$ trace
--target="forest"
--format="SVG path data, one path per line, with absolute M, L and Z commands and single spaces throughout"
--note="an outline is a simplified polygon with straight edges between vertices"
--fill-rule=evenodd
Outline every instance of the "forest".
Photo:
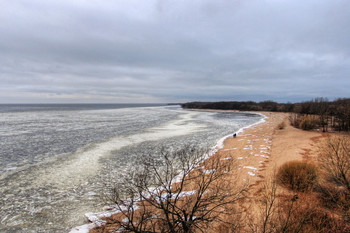
M 315 99 L 308 101 L 296 103 L 278 103 L 270 100 L 261 102 L 247 101 L 233 101 L 211 102 L 190 102 L 181 104 L 182 108 L 189 109 L 208 109 L 227 110 L 250 111 L 262 111 L 283 112 L 287 112 L 291 113 L 290 118 L 291 124 L 299 128 L 308 130 L 311 129 L 317 129 L 321 128 L 324 131 L 334 130 L 339 131 L 350 131 L 350 98 L 340 98 L 330 102 L 327 98 L 315 98 Z

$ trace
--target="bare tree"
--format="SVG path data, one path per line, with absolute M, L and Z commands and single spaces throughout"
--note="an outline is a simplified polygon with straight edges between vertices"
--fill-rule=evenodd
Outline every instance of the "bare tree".
M 328 174 L 330 179 L 343 186 L 350 192 L 350 140 L 348 136 L 331 136 L 326 139 L 320 146 L 319 153 L 319 157 L 320 165 Z
M 226 225 L 228 229 L 235 229 L 236 223 L 232 221 L 232 216 L 237 213 L 233 205 L 243 197 L 247 186 L 238 186 L 232 178 L 232 168 L 236 165 L 233 159 L 221 159 L 214 156 L 204 161 L 203 151 L 188 146 L 183 149 L 175 151 L 162 150 L 159 157 L 149 156 L 144 157 L 141 166 L 124 177 L 121 181 L 114 185 L 111 199 L 115 204 L 120 213 L 112 219 L 108 220 L 106 227 L 123 232 L 192 232 L 196 231 L 205 232 L 210 228 L 220 225 Z
M 257 233 L 278 233 L 283 232 L 287 233 L 308 232 L 328 232 L 328 228 L 337 226 L 335 224 L 331 225 L 332 217 L 319 208 L 318 201 L 312 195 L 303 193 L 294 193 L 287 190 L 279 189 L 275 178 L 272 178 L 263 183 L 258 196 L 259 203 L 258 210 L 260 210 L 259 214 L 252 216 L 249 226 L 250 232 Z
M 248 222 L 249 231 L 255 233 L 259 233 L 274 232 L 275 226 L 276 214 L 278 207 L 277 203 L 278 199 L 277 194 L 277 182 L 275 176 L 267 179 L 261 185 L 257 193 L 256 200 L 257 202 L 255 208 L 251 208 L 248 214 L 249 224 Z

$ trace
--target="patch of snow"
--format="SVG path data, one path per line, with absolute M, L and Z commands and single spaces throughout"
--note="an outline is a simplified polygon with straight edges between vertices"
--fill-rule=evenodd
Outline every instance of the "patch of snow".
M 248 172 L 248 173 L 250 176 L 254 176 L 256 175 L 252 172 Z
M 238 148 L 232 148 L 228 149 L 224 149 L 221 151 L 226 151 L 235 150 Z
M 248 150 L 253 150 L 253 146 L 251 145 L 245 145 L 247 146 L 242 149 L 246 150 L 250 149 Z
M 253 156 L 259 156 L 265 158 L 269 158 L 269 156 L 265 155 L 256 154 Z
M 208 174 L 216 172 L 216 169 L 211 169 L 213 170 L 205 170 L 204 169 L 203 174 Z
M 159 198 L 158 196 L 156 201 L 159 202 L 157 203 L 164 202 L 169 199 L 175 199 L 178 195 L 178 198 L 182 198 L 187 196 L 191 196 L 195 194 L 196 192 L 196 190 L 191 190 L 193 191 L 184 191 L 178 194 L 179 193 L 166 193 L 162 194 Z
M 257 170 L 257 168 L 250 166 L 243 166 L 243 168 L 252 169 L 253 170 Z

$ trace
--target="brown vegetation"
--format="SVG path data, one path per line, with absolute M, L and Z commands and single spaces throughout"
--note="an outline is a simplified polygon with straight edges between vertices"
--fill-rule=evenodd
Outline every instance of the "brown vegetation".
M 302 192 L 311 191 L 315 185 L 317 181 L 318 175 L 317 167 L 313 164 L 300 161 L 291 161 L 282 165 L 279 169 L 277 175 L 277 179 L 280 184 L 288 188 L 293 191 L 297 191 Z
M 350 192 L 350 141 L 348 136 L 332 136 L 327 138 L 326 138 L 320 146 L 319 154 L 320 153 L 319 159 L 320 165 L 325 171 L 328 179 L 345 188 Z
M 279 124 L 278 124 L 277 128 L 280 130 L 281 130 L 285 129 L 286 125 L 285 121 L 283 121 Z
M 163 152 L 163 160 L 145 157 L 144 166 L 138 169 L 138 173 L 128 174 L 125 180 L 113 186 L 112 199 L 121 212 L 107 220 L 107 225 L 95 229 L 91 232 L 110 232 L 114 231 L 125 232 L 257 232 L 350 232 L 350 190 L 348 185 L 350 181 L 349 135 L 327 137 L 325 133 L 318 137 L 319 144 L 318 159 L 312 163 L 310 161 L 317 157 L 314 150 L 308 150 L 308 156 L 303 156 L 308 160 L 283 163 L 269 181 L 267 177 L 258 175 L 263 181 L 257 184 L 259 191 L 251 198 L 245 195 L 246 186 L 236 186 L 243 183 L 232 179 L 235 175 L 237 161 L 233 159 L 225 160 L 215 156 L 205 162 L 198 159 L 203 152 L 191 148 L 175 153 Z M 288 126 L 285 131 L 275 131 L 280 135 L 285 135 L 291 129 L 300 136 L 301 131 Z M 316 132 L 304 132 L 315 136 Z M 277 123 L 272 127 L 276 130 Z M 311 144 L 317 144 L 315 139 Z M 226 150 L 226 154 L 232 150 Z
M 305 130 L 310 130 L 318 128 L 320 120 L 319 121 L 319 116 L 313 115 L 305 115 L 295 114 L 291 114 L 290 118 L 290 122 L 292 126 Z

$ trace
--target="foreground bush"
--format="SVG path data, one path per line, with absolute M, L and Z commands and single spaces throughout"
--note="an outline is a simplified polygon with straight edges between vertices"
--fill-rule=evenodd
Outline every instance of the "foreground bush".
M 340 211 L 344 213 L 349 212 L 348 215 L 350 214 L 349 209 L 350 211 L 350 192 L 347 190 L 343 188 L 333 184 L 327 184 L 321 185 L 318 187 L 319 195 L 323 205 L 324 206 L 329 209 Z
M 302 192 L 311 191 L 315 185 L 317 181 L 318 176 L 317 167 L 313 164 L 300 161 L 292 161 L 284 164 L 280 167 L 277 173 L 277 179 L 279 183 L 285 187 L 290 189 L 294 191 L 298 191 Z
M 349 223 L 348 219 L 336 213 L 322 207 L 323 200 L 319 199 L 319 195 L 313 192 L 295 194 L 291 192 L 283 192 L 277 191 L 278 187 L 275 179 L 272 179 L 262 184 L 258 197 L 261 205 L 260 211 L 257 215 L 256 212 L 251 213 L 248 224 L 249 230 L 244 231 L 242 232 L 263 233 L 278 233 L 283 232 L 287 233 L 306 232 L 310 233 L 333 232 L 350 232 Z

